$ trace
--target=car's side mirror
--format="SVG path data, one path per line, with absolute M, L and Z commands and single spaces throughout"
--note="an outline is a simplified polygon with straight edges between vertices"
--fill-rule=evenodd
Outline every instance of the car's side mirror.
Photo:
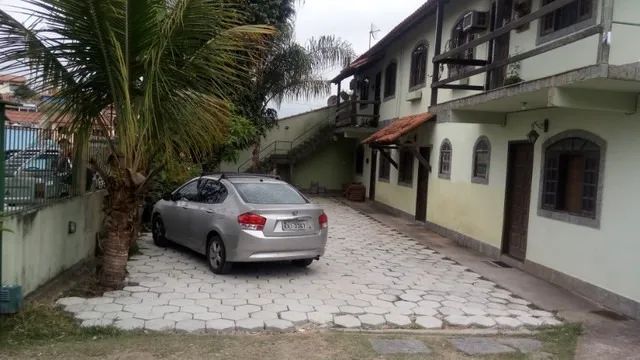
M 162 199 L 166 201 L 173 201 L 173 197 L 171 193 L 165 193 L 164 195 L 163 193 Z

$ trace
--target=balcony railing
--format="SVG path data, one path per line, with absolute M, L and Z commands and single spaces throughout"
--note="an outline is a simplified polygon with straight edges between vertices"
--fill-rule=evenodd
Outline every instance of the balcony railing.
M 609 27 L 601 24 L 591 26 L 554 41 L 546 43 L 528 51 L 501 59 L 493 58 L 492 50 L 497 39 L 512 31 L 541 18 L 571 3 L 576 0 L 556 0 L 522 17 L 507 23 L 490 31 L 485 35 L 472 40 L 467 43 L 440 54 L 440 45 L 442 41 L 443 10 L 445 1 L 439 0 L 436 27 L 437 38 L 435 55 L 433 59 L 434 67 L 433 81 L 431 87 L 435 90 L 432 94 L 431 105 L 437 105 L 437 89 L 455 89 L 485 91 L 491 88 L 488 78 L 484 86 L 457 84 L 451 84 L 459 80 L 466 79 L 479 74 L 489 74 L 508 65 L 536 56 L 596 34 L 606 32 Z M 460 59 L 461 55 L 467 50 L 489 43 L 489 55 L 487 59 Z M 439 68 L 441 64 L 462 66 L 464 70 L 458 72 L 450 73 L 447 78 L 441 80 Z
M 368 101 L 358 100 L 355 96 L 352 99 L 339 103 L 336 110 L 336 119 L 335 123 L 337 128 L 344 127 L 372 127 L 374 128 L 378 126 L 380 101 L 375 100 L 373 101 Z M 369 112 L 369 106 L 373 106 L 373 113 Z

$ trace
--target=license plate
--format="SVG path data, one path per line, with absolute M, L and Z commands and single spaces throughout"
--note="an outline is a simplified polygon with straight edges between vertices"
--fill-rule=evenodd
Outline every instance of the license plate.
M 307 221 L 295 220 L 292 220 L 288 221 L 283 221 L 282 224 L 282 230 L 286 232 L 298 232 L 305 231 L 309 229 L 310 229 L 310 225 Z

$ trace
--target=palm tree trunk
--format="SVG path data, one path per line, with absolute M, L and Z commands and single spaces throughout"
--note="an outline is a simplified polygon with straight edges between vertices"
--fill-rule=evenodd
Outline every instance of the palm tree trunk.
M 135 189 L 124 187 L 116 189 L 109 189 L 109 194 L 106 218 L 106 229 L 107 237 L 102 245 L 103 255 L 103 262 L 100 273 L 100 282 L 103 287 L 110 289 L 118 289 L 122 288 L 126 274 L 126 268 L 130 246 L 134 243 L 135 239 L 137 214 L 139 205 L 136 197 Z

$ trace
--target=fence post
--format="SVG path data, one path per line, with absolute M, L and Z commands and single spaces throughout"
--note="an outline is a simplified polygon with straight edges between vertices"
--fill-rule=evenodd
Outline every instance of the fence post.
M 88 137 L 88 132 L 83 129 L 75 134 L 74 135 L 74 144 L 72 176 L 73 182 L 72 181 L 73 195 L 83 195 L 86 193 L 87 183 L 88 179 L 87 179 L 88 151 L 89 144 Z
M 0 147 L 2 151 L 0 153 L 0 213 L 4 215 L 5 182 L 5 124 L 6 120 L 5 115 L 5 103 L 0 99 Z M 3 243 L 2 234 L 3 220 L 4 219 L 0 218 L 0 289 L 2 286 L 2 274 L 3 252 Z

